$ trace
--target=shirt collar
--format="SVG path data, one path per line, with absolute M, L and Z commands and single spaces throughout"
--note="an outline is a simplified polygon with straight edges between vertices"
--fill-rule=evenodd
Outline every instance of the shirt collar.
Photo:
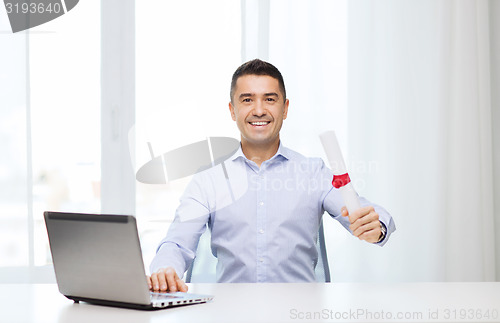
M 289 160 L 290 158 L 290 153 L 289 149 L 284 146 L 280 139 L 280 143 L 278 149 L 278 150 L 274 156 L 269 159 L 269 161 L 271 161 L 277 158 L 283 157 L 284 159 Z M 241 147 L 241 141 L 238 150 L 229 158 L 233 161 L 240 158 L 244 160 L 250 161 L 249 160 L 244 154 Z

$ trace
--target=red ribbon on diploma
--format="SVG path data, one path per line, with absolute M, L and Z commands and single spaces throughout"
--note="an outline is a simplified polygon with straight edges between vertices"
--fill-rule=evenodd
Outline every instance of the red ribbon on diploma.
M 336 175 L 333 176 L 332 185 L 337 189 L 346 185 L 350 182 L 350 178 L 347 172 L 346 174 Z

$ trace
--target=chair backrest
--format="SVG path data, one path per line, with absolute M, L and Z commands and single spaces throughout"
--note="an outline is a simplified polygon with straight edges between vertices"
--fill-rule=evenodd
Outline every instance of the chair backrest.
M 211 283 L 216 282 L 216 269 L 217 259 L 212 255 L 210 246 L 211 240 L 210 230 L 207 228 L 200 238 L 195 258 L 185 275 L 185 282 L 190 283 Z M 316 282 L 331 282 L 329 266 L 327 256 L 323 224 L 321 219 L 316 245 L 318 252 L 318 262 L 315 268 Z

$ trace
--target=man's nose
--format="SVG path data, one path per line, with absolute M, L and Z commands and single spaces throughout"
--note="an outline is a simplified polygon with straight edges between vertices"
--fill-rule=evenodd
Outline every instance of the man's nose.
M 262 116 L 266 114 L 266 110 L 265 110 L 263 102 L 261 100 L 257 100 L 255 103 L 254 109 L 253 112 L 255 116 Z

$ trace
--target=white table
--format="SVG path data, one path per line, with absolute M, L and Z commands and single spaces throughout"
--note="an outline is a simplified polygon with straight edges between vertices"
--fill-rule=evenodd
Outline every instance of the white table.
M 55 285 L 4 284 L 0 285 L 0 322 L 10 323 L 19 322 L 25 323 L 34 322 L 86 323 L 103 322 L 139 323 L 144 322 L 218 322 L 351 322 L 500 322 L 500 283 L 424 283 L 390 284 L 312 283 L 314 284 L 189 284 L 190 292 L 216 295 L 215 299 L 210 303 L 153 311 L 145 311 L 99 306 L 84 303 L 76 304 L 62 296 Z

